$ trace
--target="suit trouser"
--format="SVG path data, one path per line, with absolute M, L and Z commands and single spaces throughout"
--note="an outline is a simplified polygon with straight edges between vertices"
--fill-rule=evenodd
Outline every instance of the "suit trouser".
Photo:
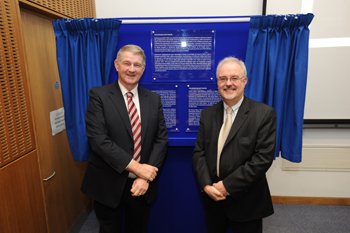
M 94 208 L 97 218 L 100 223 L 100 233 L 122 233 L 122 227 L 123 213 L 124 215 L 124 225 L 126 233 L 145 233 L 147 232 L 149 216 L 150 212 L 150 204 L 147 203 L 144 196 L 135 197 L 131 196 L 131 192 L 130 192 L 134 179 L 128 179 L 123 194 L 121 202 L 117 208 L 111 208 L 100 203 L 94 200 Z
M 204 205 L 205 210 L 206 222 L 208 233 L 227 233 L 230 227 L 231 227 L 233 233 L 262 233 L 262 219 L 259 219 L 251 221 L 243 222 L 239 222 L 233 221 L 228 218 L 222 205 L 223 204 L 219 202 L 215 204 L 219 207 L 216 211 L 214 211 Z M 207 198 L 211 198 L 208 196 L 204 197 Z M 207 194 L 202 194 L 205 195 Z

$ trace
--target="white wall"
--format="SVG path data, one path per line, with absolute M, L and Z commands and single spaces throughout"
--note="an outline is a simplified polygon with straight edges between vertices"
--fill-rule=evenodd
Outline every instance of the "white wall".
M 100 0 L 95 0 L 96 4 L 97 18 L 119 18 L 152 17 L 213 16 L 230 16 L 259 15 L 262 11 L 262 0 L 237 1 L 227 0 L 194 0 L 190 1 L 186 0 L 171 1 L 161 0 L 152 0 L 148 1 L 140 0 L 136 0 L 131 3 L 126 1 Z M 268 177 L 272 195 L 279 196 L 298 196 L 321 197 L 350 197 L 350 172 L 331 172 L 309 171 L 282 171 L 282 158 L 277 158 L 268 172 Z M 304 129 L 304 143 L 309 145 L 314 144 L 350 145 L 350 129 Z M 322 5 L 329 0 L 267 0 L 267 14 L 280 14 L 313 13 L 315 1 Z M 323 85 L 325 98 L 329 95 L 329 88 L 333 88 L 335 84 L 342 86 L 337 81 L 338 77 L 329 75 Z M 339 7 L 349 6 L 346 0 L 333 0 L 332 7 Z M 307 93 L 311 88 L 320 88 L 319 83 L 313 80 L 308 82 L 308 86 Z M 311 33 L 310 38 L 312 38 L 313 23 L 323 25 L 322 20 L 316 15 L 311 25 Z M 334 107 L 339 108 L 336 101 L 325 106 L 325 112 Z M 313 68 L 319 70 L 336 71 L 336 69 L 324 66 Z M 321 31 L 316 30 L 315 36 L 319 38 Z M 313 60 L 309 60 L 309 64 L 314 64 Z M 320 77 L 322 71 L 315 76 Z M 350 27 L 346 27 L 349 32 Z M 310 59 L 315 57 L 310 55 Z M 311 105 L 316 104 L 311 101 Z M 350 109 L 349 105 L 345 106 Z M 339 5 L 339 1 L 343 3 Z
M 152 17 L 170 17 L 213 16 L 233 16 L 254 15 L 258 15 L 262 13 L 262 1 L 252 0 L 239 1 L 237 0 L 181 0 L 146 0 L 125 1 L 107 0 L 95 0 L 96 6 L 96 18 L 119 18 Z
M 339 197 L 350 198 L 350 187 L 349 183 L 350 179 L 350 172 L 338 171 L 282 171 L 282 160 L 279 156 L 274 162 L 267 174 L 271 190 L 272 195 L 279 196 L 295 196 L 318 197 Z M 347 129 L 304 129 L 303 137 L 304 137 L 303 143 L 309 145 L 317 145 L 322 144 L 333 145 L 350 145 L 350 131 Z M 332 159 L 333 154 L 329 154 L 329 158 Z

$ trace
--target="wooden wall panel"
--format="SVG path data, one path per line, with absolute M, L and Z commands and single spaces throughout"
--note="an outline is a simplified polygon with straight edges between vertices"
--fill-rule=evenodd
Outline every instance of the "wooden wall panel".
M 55 171 L 55 176 L 44 184 L 44 191 L 49 228 L 50 233 L 55 233 L 68 232 L 83 210 L 88 204 L 90 199 L 81 192 L 80 188 L 87 164 L 87 162 L 78 162 L 74 161 L 70 150 L 66 130 L 53 136 L 50 121 L 50 112 L 63 107 L 61 88 L 56 89 L 55 85 L 56 81 L 60 85 L 56 56 L 56 50 L 54 30 L 52 23 L 52 19 L 44 17 L 30 11 L 21 9 L 21 16 L 26 54 L 29 80 L 32 98 L 34 118 L 37 141 L 37 146 L 39 157 L 41 170 L 43 179 L 50 177 Z
M 89 17 L 94 17 L 94 0 L 80 1 L 52 1 L 0 0 L 0 148 L 0 200 L 2 200 L 0 207 L 0 232 L 34 232 L 38 233 L 45 232 L 55 233 L 68 232 L 84 209 L 90 203 L 90 199 L 80 192 L 80 187 L 87 163 L 74 162 L 72 157 L 65 132 L 52 137 L 49 116 L 50 111 L 63 107 L 61 91 L 54 88 L 54 82 L 59 80 L 55 50 L 55 39 L 51 20 L 60 18 Z M 36 13 L 20 12 L 19 5 Z M 86 14 L 86 9 L 77 9 L 75 7 L 93 9 L 93 15 Z M 54 171 L 57 175 L 46 182 L 42 179 L 49 177 Z M 23 13 L 22 21 L 20 14 Z
M 0 213 L 0 232 L 5 233 L 21 233 L 25 232 L 32 233 L 43 233 L 47 232 L 43 195 L 41 185 L 41 180 L 36 151 L 34 151 L 17 160 L 17 161 L 0 168 L 0 198 L 1 202 Z
M 35 141 L 31 114 L 30 101 L 24 63 L 23 50 L 21 45 L 19 23 L 17 17 L 17 10 L 16 1 L 12 0 L 7 1 L 0 1 L 0 30 L 1 34 L 0 45 L 0 167 L 1 167 L 35 149 Z
M 68 17 L 69 18 L 76 18 L 95 17 L 95 0 L 21 0 L 19 1 L 26 2 L 31 2 L 48 9 L 64 15 Z

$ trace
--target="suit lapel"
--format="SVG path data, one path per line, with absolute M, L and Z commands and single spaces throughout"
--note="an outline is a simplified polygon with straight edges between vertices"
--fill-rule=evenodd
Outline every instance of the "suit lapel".
M 149 115 L 149 100 L 148 96 L 146 92 L 143 88 L 139 86 L 138 89 L 139 101 L 140 105 L 141 127 L 141 147 L 142 149 L 142 145 L 145 140 L 142 140 L 145 138 Z
M 224 146 L 228 145 L 227 144 L 236 134 L 247 118 L 248 117 L 249 107 L 249 99 L 246 97 L 244 97 L 244 99 L 238 111 L 228 136 Z
M 219 135 L 223 122 L 224 114 L 224 110 L 223 101 L 221 101 L 215 105 L 215 110 L 213 113 L 213 129 L 212 127 L 213 132 L 212 132 L 215 137 L 217 141 L 219 136 Z
M 132 132 L 129 116 L 128 112 L 127 107 L 125 104 L 125 101 L 117 81 L 116 82 L 112 89 L 111 87 L 110 94 L 110 98 L 120 115 L 122 119 L 127 130 L 131 137 L 133 137 Z

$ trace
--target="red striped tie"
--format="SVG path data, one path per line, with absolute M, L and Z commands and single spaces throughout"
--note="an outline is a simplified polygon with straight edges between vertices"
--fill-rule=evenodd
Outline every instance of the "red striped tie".
M 134 153 L 133 158 L 138 162 L 140 161 L 141 149 L 141 123 L 137 109 L 133 101 L 132 100 L 133 94 L 132 92 L 128 92 L 127 94 L 128 104 L 128 109 L 132 130 L 134 142 Z

